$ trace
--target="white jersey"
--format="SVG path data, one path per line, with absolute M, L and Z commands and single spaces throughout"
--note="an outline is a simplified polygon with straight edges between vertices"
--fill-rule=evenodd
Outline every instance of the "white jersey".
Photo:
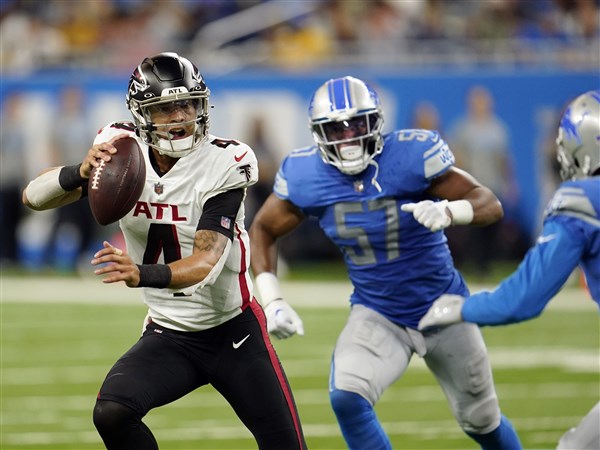
M 136 205 L 119 223 L 124 235 L 128 254 L 137 264 L 155 264 L 168 263 L 192 255 L 196 229 L 206 201 L 217 195 L 233 189 L 245 189 L 258 181 L 258 171 L 256 157 L 250 147 L 238 141 L 221 139 L 211 135 L 195 150 L 180 159 L 169 172 L 160 177 L 153 167 L 149 158 L 149 147 L 136 136 L 131 123 L 111 123 L 100 131 L 93 144 L 104 142 L 121 133 L 127 133 L 136 139 L 142 150 L 146 166 L 146 181 L 144 189 Z M 250 258 L 248 235 L 244 225 L 244 207 L 243 202 L 235 219 L 233 241 L 221 259 L 224 263 L 214 281 L 204 286 L 198 284 L 181 290 L 149 288 L 142 288 L 143 298 L 153 321 L 168 328 L 183 331 L 195 331 L 209 329 L 225 322 L 241 313 L 243 308 L 253 297 L 253 285 L 248 271 Z M 222 217 L 224 228 L 230 228 L 227 217 Z

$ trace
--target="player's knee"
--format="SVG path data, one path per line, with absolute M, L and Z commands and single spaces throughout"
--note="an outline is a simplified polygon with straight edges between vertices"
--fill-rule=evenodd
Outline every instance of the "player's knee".
M 365 414 L 369 413 L 372 409 L 371 404 L 363 397 L 357 393 L 335 389 L 330 392 L 330 403 L 339 421 L 347 421 L 355 418 L 359 418 Z
M 93 421 L 95 426 L 101 435 L 113 434 L 119 430 L 129 426 L 133 423 L 140 421 L 136 412 L 132 409 L 126 406 L 116 402 L 104 400 L 98 400 L 93 411 Z
M 477 434 L 483 434 L 488 433 L 497 428 L 500 423 L 501 416 L 496 397 L 489 397 L 477 401 L 465 409 L 457 412 L 457 418 L 461 427 L 465 432 Z

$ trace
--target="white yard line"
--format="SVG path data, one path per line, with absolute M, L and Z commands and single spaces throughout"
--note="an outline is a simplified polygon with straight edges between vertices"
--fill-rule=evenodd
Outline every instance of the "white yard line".
M 212 420 L 206 421 L 199 420 L 189 427 L 182 427 L 163 429 L 154 425 L 153 430 L 158 440 L 163 442 L 199 441 L 209 439 L 230 439 L 251 438 L 249 431 L 240 424 L 223 425 L 223 421 L 216 422 Z M 464 435 L 454 420 L 437 420 L 435 421 L 398 421 L 381 423 L 388 434 L 392 435 L 418 436 L 420 439 L 431 440 L 442 436 L 446 439 L 464 439 Z M 84 443 L 89 444 L 98 442 L 99 438 L 95 431 L 78 431 L 34 432 L 26 433 L 4 433 L 3 439 L 4 445 L 26 446 Z M 510 418 L 520 431 L 548 430 L 561 430 L 566 429 L 579 421 L 580 417 L 562 416 L 558 417 L 546 417 Z M 303 423 L 303 428 L 307 439 L 314 437 L 339 437 L 339 427 L 335 424 L 317 424 Z
M 102 283 L 99 279 L 91 277 L 72 278 L 32 277 L 1 277 L 0 282 L 0 301 L 4 303 L 23 303 L 27 302 L 44 303 L 119 304 L 130 305 L 141 304 L 141 296 L 139 290 L 128 288 L 123 283 L 107 285 Z M 311 308 L 348 308 L 348 299 L 352 291 L 350 283 L 338 281 L 287 281 L 283 280 L 281 284 L 284 295 L 293 306 Z M 599 310 L 586 291 L 579 287 L 570 286 L 564 289 L 550 303 L 549 308 L 556 309 Z M 475 292 L 491 287 L 480 285 L 471 285 L 471 291 Z

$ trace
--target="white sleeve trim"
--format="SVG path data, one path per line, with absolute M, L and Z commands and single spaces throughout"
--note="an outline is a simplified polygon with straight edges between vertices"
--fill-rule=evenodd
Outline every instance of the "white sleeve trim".
M 27 199 L 32 206 L 36 208 L 44 207 L 47 203 L 67 193 L 60 185 L 59 181 L 59 177 L 62 167 L 57 167 L 39 176 L 30 182 L 26 188 L 25 192 Z

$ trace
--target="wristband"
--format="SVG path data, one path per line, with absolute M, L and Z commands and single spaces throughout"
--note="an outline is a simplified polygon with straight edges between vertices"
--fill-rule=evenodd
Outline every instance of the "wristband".
M 270 272 L 263 272 L 255 277 L 255 283 L 261 299 L 262 306 L 265 307 L 273 301 L 283 299 L 278 279 L 277 279 L 276 275 Z
M 466 225 L 471 223 L 473 219 L 474 215 L 473 207 L 471 203 L 467 200 L 459 200 L 455 201 L 447 202 L 446 207 L 450 215 L 452 225 Z
M 58 180 L 61 187 L 63 189 L 66 191 L 72 191 L 84 185 L 88 180 L 81 177 L 80 173 L 80 169 L 82 164 L 61 167 Z
M 166 264 L 144 264 L 138 265 L 140 281 L 137 287 L 167 288 L 170 283 L 172 276 L 171 268 Z

